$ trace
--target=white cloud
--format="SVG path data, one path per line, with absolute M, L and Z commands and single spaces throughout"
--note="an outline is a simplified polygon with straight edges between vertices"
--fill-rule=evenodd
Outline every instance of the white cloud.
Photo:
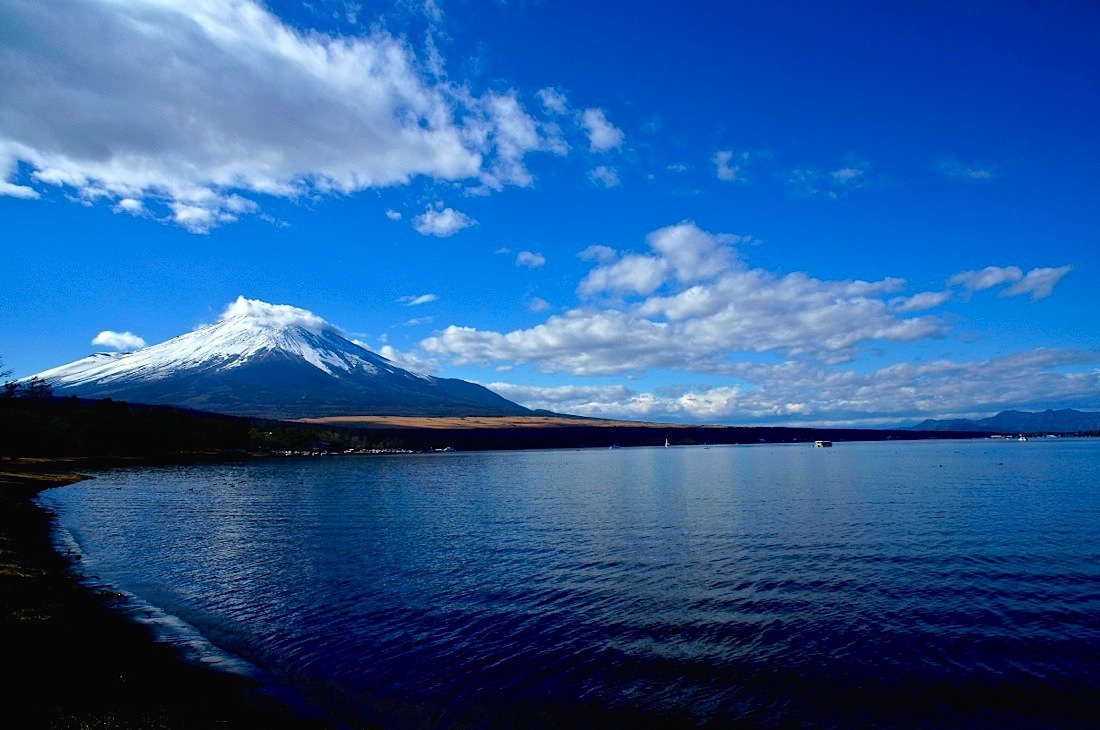
M 7 176 L 9 173 L 0 166 L 0 196 L 12 197 L 30 200 L 37 199 L 41 196 L 35 189 L 28 186 L 14 184 L 2 179 L 2 176 Z
M 733 372 L 737 353 L 768 353 L 835 364 L 852 359 L 860 348 L 878 342 L 908 342 L 945 335 L 948 327 L 936 316 L 905 317 L 885 299 L 904 287 L 904 281 L 892 277 L 878 281 L 823 281 L 798 272 L 781 276 L 763 270 L 746 268 L 732 246 L 742 240 L 737 236 L 707 233 L 689 221 L 655 231 L 646 238 L 651 252 L 618 254 L 606 247 L 587 248 L 586 258 L 599 262 L 578 284 L 578 295 L 593 300 L 607 294 L 617 298 L 552 316 L 533 328 L 503 333 L 451 326 L 420 343 L 426 351 L 462 363 L 531 363 L 541 371 L 588 375 L 618 374 L 660 369 L 720 374 Z
M 476 225 L 476 221 L 464 214 L 451 208 L 441 208 L 437 206 L 428 209 L 413 220 L 413 227 L 419 233 L 426 236 L 449 237 L 466 228 Z
M 1067 266 L 1052 268 L 1036 268 L 1031 270 L 1019 281 L 1004 290 L 1000 295 L 1005 297 L 1030 294 L 1033 301 L 1050 296 L 1054 287 L 1073 267 Z
M 540 90 L 537 95 L 545 110 L 549 113 L 556 115 L 565 115 L 569 113 L 570 109 L 566 95 L 562 92 L 556 89 L 547 87 Z
M 730 163 L 733 157 L 733 152 L 728 150 L 717 151 L 713 159 L 718 179 L 725 181 L 735 181 L 739 179 L 739 175 L 741 168 L 739 165 L 731 165 Z
M 948 286 L 961 286 L 970 291 L 979 291 L 1007 283 L 1016 282 L 1023 278 L 1023 272 L 1019 267 L 1013 266 L 1005 267 L 989 266 L 981 270 L 961 272 L 950 277 L 947 281 Z
M 318 316 L 307 310 L 289 305 L 277 305 L 240 296 L 235 301 L 227 305 L 219 319 L 223 321 L 236 317 L 247 317 L 258 323 L 277 327 L 288 326 L 298 326 L 314 332 L 329 331 L 341 332 L 338 328 Z
M 527 309 L 529 312 L 536 313 L 542 312 L 550 309 L 551 307 L 550 303 L 539 297 L 532 297 L 527 304 Z
M 843 184 L 848 184 L 858 179 L 864 174 L 864 170 L 850 167 L 845 167 L 831 172 L 830 175 L 836 182 Z
M 607 188 L 619 186 L 621 182 L 617 172 L 615 168 L 603 165 L 599 165 L 588 173 L 588 179 L 595 184 Z
M 583 412 L 587 415 L 591 413 L 591 409 L 605 403 L 620 402 L 636 394 L 622 385 L 571 385 L 550 387 L 518 385 L 501 382 L 493 382 L 486 387 L 506 398 L 532 409 L 556 410 L 561 409 L 574 413 Z
M 830 171 L 807 168 L 791 170 L 787 175 L 788 183 L 794 192 L 800 195 L 815 196 L 819 195 L 834 199 L 841 198 L 851 191 L 862 188 L 867 180 L 867 166 L 861 163 L 860 165 L 850 165 Z
M 122 198 L 114 207 L 115 212 L 123 213 L 127 213 L 131 215 L 141 215 L 147 212 L 142 201 L 131 198 Z
M 416 295 L 408 295 L 400 297 L 397 301 L 406 305 L 407 306 L 416 306 L 436 301 L 440 298 L 436 294 L 426 293 L 428 294 Z
M 117 332 L 106 330 L 99 333 L 91 342 L 92 345 L 107 347 L 120 352 L 128 352 L 146 347 L 145 340 L 131 332 Z
M 589 246 L 577 254 L 578 258 L 585 261 L 596 261 L 602 263 L 606 263 L 615 259 L 617 252 L 613 249 L 604 245 L 594 244 Z
M 968 362 L 941 361 L 890 365 L 864 373 L 794 361 L 762 364 L 742 363 L 733 369 L 737 384 L 667 386 L 652 392 L 638 392 L 619 385 L 539 387 L 492 383 L 489 388 L 526 406 L 587 416 L 706 423 L 776 423 L 873 427 L 892 426 L 913 418 L 954 417 L 982 417 L 1019 404 L 1058 402 L 1094 403 L 1100 384 L 1100 369 L 1084 372 L 1064 372 L 1100 362 L 1100 353 L 1075 350 L 1040 349 L 1007 356 Z
M 908 312 L 923 311 L 934 308 L 950 300 L 953 296 L 951 292 L 947 291 L 941 292 L 923 292 L 907 297 L 899 297 L 891 300 L 890 303 L 896 311 L 905 313 Z
M 621 147 L 625 139 L 624 133 L 610 122 L 602 109 L 590 108 L 584 110 L 581 116 L 581 124 L 588 134 L 590 149 L 595 152 L 606 152 L 612 149 L 617 149 Z
M 377 29 L 366 35 L 344 37 L 296 30 L 254 0 L 136 0 L 125 2 L 59 0 L 51 3 L 5 3 L 0 24 L 20 31 L 5 36 L 5 60 L 0 66 L 0 87 L 4 87 L 4 113 L 0 118 L 0 195 L 35 198 L 41 185 L 62 186 L 88 202 L 130 200 L 163 207 L 169 220 L 197 233 L 259 211 L 255 196 L 297 197 L 403 184 L 418 176 L 447 181 L 477 180 L 489 188 L 532 183 L 522 159 L 529 151 L 563 149 L 524 111 L 514 93 L 477 95 L 432 75 L 405 40 Z M 31 172 L 28 185 L 13 181 L 21 162 Z M 87 42 L 91 28 L 97 41 Z
M 1006 284 L 1012 284 L 1000 292 L 999 297 L 1009 297 L 1030 294 L 1033 301 L 1050 296 L 1055 285 L 1072 270 L 1071 266 L 1036 268 L 1029 271 L 1025 275 L 1021 268 L 1014 266 L 1002 267 L 990 266 L 980 270 L 961 272 L 950 277 L 947 281 L 948 286 L 961 286 L 969 291 L 980 291 Z
M 648 295 L 660 287 L 665 280 L 668 268 L 667 262 L 655 256 L 628 254 L 611 263 L 603 265 L 593 270 L 583 279 L 578 287 L 578 292 L 583 296 L 594 296 L 603 292 Z
M 438 363 L 430 358 L 426 358 L 412 353 L 400 351 L 387 344 L 380 347 L 376 352 L 399 367 L 416 373 L 427 374 L 432 374 L 438 371 Z M 362 346 L 371 349 L 363 343 L 356 342 Z
M 517 266 L 522 266 L 531 269 L 539 268 L 545 265 L 546 261 L 545 257 L 539 253 L 528 251 L 521 251 L 517 254 L 515 262 Z
M 392 209 L 388 209 L 384 212 L 387 218 L 392 221 L 400 221 L 403 217 L 401 212 Z

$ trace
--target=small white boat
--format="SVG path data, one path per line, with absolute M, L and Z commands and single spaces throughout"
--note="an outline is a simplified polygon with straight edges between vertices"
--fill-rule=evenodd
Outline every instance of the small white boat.
M 815 448 L 825 448 L 832 447 L 833 443 L 828 440 L 817 440 L 813 443 Z
M 670 446 L 669 439 L 668 441 L 667 437 L 664 443 L 664 447 L 667 448 Z
M 1027 437 L 1023 435 L 1020 435 L 1017 440 L 1021 442 L 1025 442 L 1028 441 Z

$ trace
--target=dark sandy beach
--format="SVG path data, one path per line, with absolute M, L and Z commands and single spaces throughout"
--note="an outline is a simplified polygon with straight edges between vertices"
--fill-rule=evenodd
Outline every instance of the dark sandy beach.
M 0 681 L 4 698 L 0 713 L 0 724 L 14 728 L 190 728 L 323 727 L 328 725 L 301 718 L 259 691 L 248 680 L 185 663 L 170 647 L 155 642 L 146 628 L 130 622 L 112 610 L 112 596 L 95 592 L 79 583 L 66 558 L 53 551 L 50 540 L 51 516 L 31 501 L 39 490 L 79 481 L 83 476 L 55 471 L 61 464 L 17 464 L 0 462 L 0 644 L 3 648 L 7 678 Z

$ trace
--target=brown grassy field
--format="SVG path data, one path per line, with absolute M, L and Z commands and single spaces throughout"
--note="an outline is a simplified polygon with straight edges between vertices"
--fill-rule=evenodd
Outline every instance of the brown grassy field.
M 358 416 L 340 416 L 298 419 L 298 422 L 336 426 L 341 425 L 367 427 L 432 429 L 474 429 L 583 427 L 632 427 L 675 428 L 675 425 L 646 422 L 580 418 L 573 418 L 558 416 L 445 417 L 385 416 L 362 415 Z

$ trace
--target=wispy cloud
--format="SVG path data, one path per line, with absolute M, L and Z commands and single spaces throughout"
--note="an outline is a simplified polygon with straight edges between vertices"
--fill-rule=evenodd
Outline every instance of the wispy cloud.
M 599 186 L 606 188 L 618 187 L 621 183 L 618 173 L 615 168 L 604 165 L 600 165 L 589 172 L 588 177 L 591 182 Z
M 400 297 L 397 301 L 406 305 L 407 306 L 416 306 L 437 301 L 439 298 L 436 294 L 426 293 L 427 294 L 415 295 L 408 295 Z
M 1013 266 L 1004 267 L 990 266 L 980 270 L 961 272 L 950 277 L 947 281 L 948 286 L 960 286 L 971 292 L 980 291 L 1007 284 L 1012 284 L 1000 292 L 1000 297 L 1012 297 L 1028 294 L 1033 301 L 1050 296 L 1058 282 L 1072 270 L 1072 266 L 1034 268 L 1025 274 L 1019 267 Z
M 947 177 L 973 181 L 985 181 L 992 180 L 995 176 L 994 170 L 986 166 L 967 164 L 953 158 L 940 158 L 936 165 L 939 172 Z
M 792 191 L 798 195 L 813 196 L 822 196 L 834 199 L 840 198 L 855 190 L 862 188 L 868 184 L 868 166 L 864 163 L 854 163 L 831 170 L 808 168 L 793 169 L 787 175 L 787 182 Z
M 730 164 L 735 154 L 729 150 L 721 150 L 715 154 L 712 161 L 715 166 L 716 175 L 719 180 L 731 182 L 741 180 L 740 174 L 741 170 L 741 166 L 737 164 Z

